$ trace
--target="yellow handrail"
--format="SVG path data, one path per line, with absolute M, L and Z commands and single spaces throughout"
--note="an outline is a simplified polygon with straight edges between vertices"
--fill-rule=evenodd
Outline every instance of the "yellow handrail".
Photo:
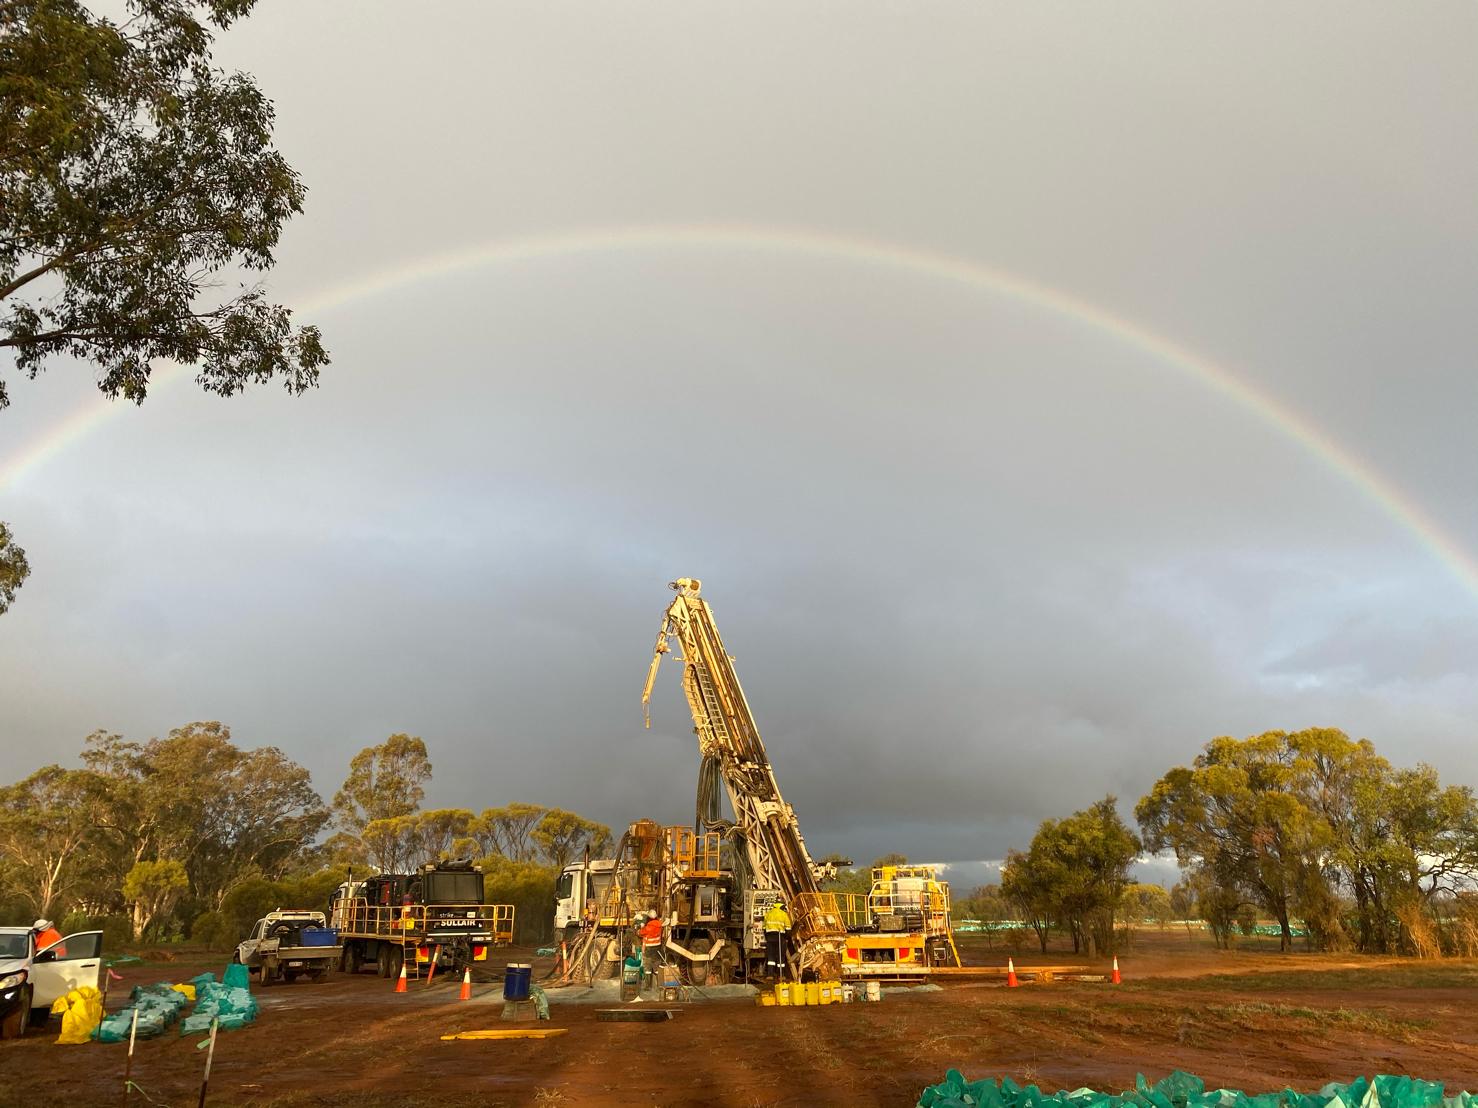
M 471 918 L 475 927 L 479 926 L 491 932 L 494 945 L 511 945 L 516 908 L 512 904 L 462 905 L 370 905 L 364 897 L 340 899 L 334 902 L 330 916 L 332 926 L 351 935 L 409 939 L 425 935 L 444 920 Z

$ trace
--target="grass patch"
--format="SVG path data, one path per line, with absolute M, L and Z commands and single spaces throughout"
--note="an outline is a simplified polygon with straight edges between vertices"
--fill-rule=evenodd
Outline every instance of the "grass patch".
M 1409 1041 L 1413 1033 L 1434 1026 L 1431 1020 L 1403 1019 L 1368 1010 L 1341 1008 L 1319 1008 L 1255 1002 L 1224 1005 L 1203 1006 L 1197 1013 L 1241 1029 L 1258 1031 L 1298 1024 L 1323 1030 L 1340 1029 L 1366 1033 L 1400 1041 Z
M 1359 991 L 1422 988 L 1471 989 L 1478 985 L 1478 969 L 1468 965 L 1415 964 L 1387 965 L 1356 969 L 1324 970 L 1293 970 L 1281 972 L 1212 975 L 1182 978 L 1159 978 L 1128 983 L 1122 988 L 1136 992 L 1222 992 Z

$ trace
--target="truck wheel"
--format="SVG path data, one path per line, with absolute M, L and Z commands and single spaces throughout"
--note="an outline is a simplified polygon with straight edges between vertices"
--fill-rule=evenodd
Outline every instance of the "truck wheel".
M 735 946 L 731 943 L 727 943 L 710 965 L 709 983 L 713 985 L 729 984 L 736 980 L 739 972 L 739 962 Z
M 389 963 L 389 971 L 386 977 L 393 978 L 398 978 L 400 974 L 402 965 L 404 960 L 404 955 L 401 950 L 395 949 L 390 952 Z
M 290 970 L 285 970 L 283 976 L 286 983 L 290 984 L 295 982 L 298 976 L 298 971 L 289 969 Z
M 709 984 L 711 962 L 707 960 L 694 960 L 686 964 L 690 984 L 700 987 Z M 696 938 L 687 947 L 695 954 L 707 954 L 711 946 L 710 940 L 706 938 Z
M 391 975 L 390 964 L 391 952 L 388 944 L 381 943 L 378 952 L 378 976 L 383 979 L 388 979 Z
M 260 968 L 260 987 L 265 988 L 272 984 L 276 978 L 271 967 L 267 964 L 263 963 Z
M 17 1008 L 0 1022 L 0 1038 L 22 1038 L 26 1032 L 30 1017 L 30 1007 L 32 996 L 32 991 L 28 985 L 20 999 Z
M 326 967 L 315 971 L 312 975 L 312 981 L 315 983 L 322 983 L 327 980 L 330 970 Z

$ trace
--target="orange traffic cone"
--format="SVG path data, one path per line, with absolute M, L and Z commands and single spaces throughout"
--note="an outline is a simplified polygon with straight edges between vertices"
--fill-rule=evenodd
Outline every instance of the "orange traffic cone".
M 1012 988 L 1018 987 L 1019 983 L 1014 966 L 1014 959 L 1008 957 L 1008 962 L 1007 987 Z
M 1111 982 L 1114 986 L 1121 984 L 1121 975 L 1116 955 L 1113 959 L 1112 967 Z
M 399 975 L 395 991 L 397 993 L 407 993 L 407 975 L 404 961 L 402 961 Z
M 460 989 L 459 1000 L 466 1001 L 471 999 L 470 967 L 464 968 L 464 978 Z

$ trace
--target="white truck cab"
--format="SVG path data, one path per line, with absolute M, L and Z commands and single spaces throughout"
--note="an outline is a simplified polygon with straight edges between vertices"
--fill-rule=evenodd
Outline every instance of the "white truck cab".
M 555 929 L 557 935 L 578 929 L 587 904 L 593 900 L 598 907 L 611 885 L 616 867 L 615 859 L 601 859 L 567 865 L 562 872 L 558 881 L 555 898 Z
M 54 1001 L 73 989 L 83 986 L 100 987 L 103 972 L 101 931 L 88 931 L 69 935 L 41 950 L 36 950 L 34 930 L 26 927 L 0 927 L 0 1037 L 18 1037 L 24 1033 L 28 1023 L 44 1021 Z

